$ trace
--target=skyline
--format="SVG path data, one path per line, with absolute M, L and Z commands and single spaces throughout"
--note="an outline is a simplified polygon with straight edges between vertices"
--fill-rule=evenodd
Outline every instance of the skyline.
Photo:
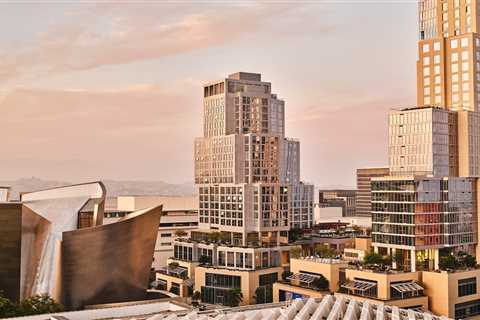
M 416 2 L 385 4 L 360 2 L 356 5 L 327 3 L 271 4 L 249 2 L 241 5 L 130 4 L 114 7 L 109 4 L 52 5 L 2 4 L 0 25 L 4 31 L 17 18 L 35 14 L 30 23 L 12 34 L 2 34 L 1 52 L 7 52 L 0 64 L 0 83 L 2 87 L 0 134 L 9 138 L 3 144 L 4 152 L 11 156 L 0 160 L 0 176 L 5 180 L 34 176 L 45 179 L 76 181 L 103 179 L 130 180 L 160 180 L 176 183 L 191 181 L 193 174 L 193 139 L 201 133 L 201 124 L 197 121 L 202 111 L 202 84 L 230 73 L 241 71 L 262 73 L 286 103 L 286 134 L 302 141 L 301 170 L 306 181 L 315 183 L 317 187 L 336 185 L 355 186 L 355 168 L 387 165 L 387 115 L 390 108 L 416 105 L 415 73 L 417 30 Z M 243 16 L 255 16 L 255 23 L 244 24 Z M 369 118 L 374 125 L 363 127 L 362 117 Z M 49 12 L 36 10 L 40 6 L 49 6 Z M 226 21 L 237 22 L 239 27 L 230 25 L 225 28 Z M 321 22 L 312 17 L 325 17 Z M 157 20 L 160 11 L 164 16 Z M 342 133 L 338 128 L 348 128 Z

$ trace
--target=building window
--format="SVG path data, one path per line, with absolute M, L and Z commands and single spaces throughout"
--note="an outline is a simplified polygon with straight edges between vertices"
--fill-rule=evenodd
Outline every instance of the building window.
M 271 273 L 267 274 L 261 275 L 259 277 L 259 284 L 260 286 L 273 285 L 273 283 L 277 282 L 278 278 L 278 273 Z
M 458 296 L 460 297 L 468 295 L 476 294 L 477 292 L 477 282 L 475 277 L 471 278 L 463 279 L 458 280 Z
M 463 303 L 455 304 L 455 319 L 462 319 L 480 314 L 480 300 L 473 300 L 475 301 L 471 301 Z

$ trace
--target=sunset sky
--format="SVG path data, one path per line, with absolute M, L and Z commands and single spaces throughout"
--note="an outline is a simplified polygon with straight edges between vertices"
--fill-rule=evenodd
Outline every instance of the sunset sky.
M 417 26 L 416 1 L 240 1 L 211 1 L 87 1 L 75 4 L 71 1 L 0 3 L 0 133 L 1 139 L 0 180 L 35 177 L 76 182 L 100 179 L 135 180 L 160 180 L 175 183 L 193 181 L 193 139 L 202 134 L 202 84 L 238 71 L 261 72 L 263 79 L 272 83 L 273 91 L 286 101 L 286 135 L 301 140 L 301 166 L 303 179 L 320 187 L 336 185 L 355 186 L 355 168 L 387 165 L 387 113 L 390 108 L 415 105 L 415 65 L 417 53 Z

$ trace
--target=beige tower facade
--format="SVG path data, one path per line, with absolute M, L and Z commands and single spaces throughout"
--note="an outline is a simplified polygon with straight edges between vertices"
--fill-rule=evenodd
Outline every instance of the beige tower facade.
M 269 233 L 272 239 L 279 239 L 279 233 L 288 231 L 290 227 L 307 228 L 313 224 L 313 186 L 300 182 L 300 141 L 285 137 L 285 102 L 272 93 L 270 83 L 262 81 L 260 74 L 240 72 L 230 75 L 224 79 L 206 84 L 203 89 L 204 97 L 204 136 L 195 140 L 195 181 L 199 188 L 199 229 L 221 229 L 232 233 L 232 239 L 234 243 L 246 245 L 249 239 L 261 240 L 261 233 Z
M 479 106 L 480 82 L 480 40 L 478 32 L 478 21 L 479 15 L 478 4 L 477 0 L 419 0 L 419 59 L 417 63 L 417 106 L 428 106 L 432 105 L 445 107 L 451 110 L 462 110 L 477 111 Z

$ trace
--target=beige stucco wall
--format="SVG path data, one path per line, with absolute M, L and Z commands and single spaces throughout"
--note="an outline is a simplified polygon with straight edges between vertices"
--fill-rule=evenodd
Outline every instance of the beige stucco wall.
M 280 297 L 280 290 L 288 291 L 289 292 L 293 292 L 306 296 L 313 298 L 320 298 L 324 296 L 325 295 L 324 291 L 323 293 L 317 290 L 311 289 L 295 286 L 285 283 L 280 283 L 278 282 L 273 285 L 273 302 L 276 303 L 280 302 L 279 295 Z
M 422 282 L 425 289 L 425 293 L 429 298 L 430 310 L 435 314 L 447 316 L 450 318 L 454 318 L 455 312 L 455 304 L 466 302 L 474 300 L 480 299 L 480 270 L 471 270 L 453 273 L 441 272 L 423 272 L 422 276 L 423 280 Z M 460 297 L 458 297 L 458 280 L 474 277 L 477 279 L 477 294 Z
M 411 280 L 415 281 L 420 282 L 421 276 L 420 272 L 391 273 L 386 273 L 374 272 L 371 270 L 363 270 L 347 269 L 345 274 L 347 280 L 353 280 L 356 278 L 364 279 L 373 281 L 377 281 L 377 285 L 378 299 L 383 300 L 390 300 L 390 283 L 400 281 L 407 281 Z
M 372 247 L 372 239 L 369 237 L 359 237 L 355 238 L 355 249 L 360 250 L 367 251 L 367 252 L 371 251 Z
M 170 291 L 171 288 L 173 283 L 179 284 L 180 288 L 180 297 L 186 297 L 187 295 L 187 291 L 188 289 L 183 284 L 184 280 L 183 279 L 168 275 L 156 272 L 156 280 L 160 280 L 159 279 L 163 280 L 167 282 L 167 290 L 165 291 Z
M 290 271 L 293 273 L 298 273 L 304 271 L 321 274 L 329 281 L 329 289 L 332 293 L 339 289 L 339 269 L 347 267 L 348 263 L 319 263 L 314 260 L 300 259 L 290 259 Z
M 167 265 L 173 262 L 176 263 L 178 263 L 179 266 L 187 269 L 187 274 L 188 278 L 194 278 L 195 276 L 195 268 L 200 264 L 197 262 L 193 262 L 178 260 L 171 258 L 167 260 Z
M 205 285 L 205 273 L 211 273 L 234 276 L 241 276 L 241 289 L 243 296 L 243 300 L 241 305 L 255 304 L 254 294 L 255 296 L 255 291 L 259 285 L 259 276 L 265 274 L 274 273 L 274 272 L 278 273 L 278 279 L 281 279 L 284 269 L 280 267 L 271 268 L 253 271 L 244 271 L 224 269 L 217 268 L 199 267 L 195 267 L 195 290 L 201 292 L 201 287 Z

